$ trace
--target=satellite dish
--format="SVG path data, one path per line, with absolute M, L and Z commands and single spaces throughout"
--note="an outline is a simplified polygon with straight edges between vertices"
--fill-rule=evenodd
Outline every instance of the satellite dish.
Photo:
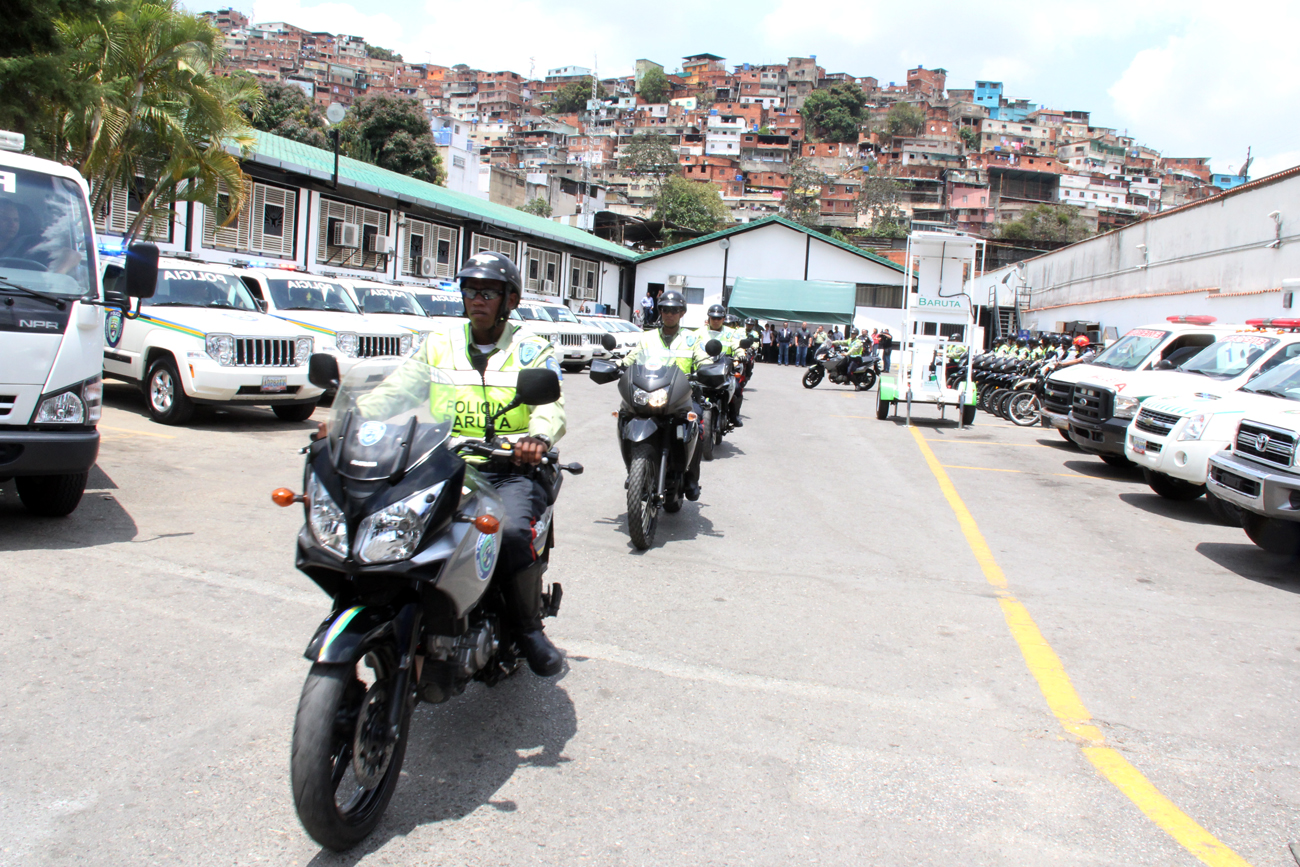
M 326 110 L 326 117 L 331 124 L 337 124 L 344 120 L 346 113 L 346 109 L 341 105 L 337 103 L 331 103 Z

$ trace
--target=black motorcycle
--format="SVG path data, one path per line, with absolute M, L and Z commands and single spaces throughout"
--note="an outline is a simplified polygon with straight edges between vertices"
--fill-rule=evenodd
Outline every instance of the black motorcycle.
M 681 509 L 685 495 L 686 478 L 697 448 L 703 448 L 702 425 L 693 400 L 693 383 L 672 358 L 654 356 L 643 351 L 634 363 L 622 370 L 615 364 L 599 359 L 593 361 L 588 376 L 599 385 L 618 380 L 622 404 L 619 413 L 618 437 L 627 472 L 627 521 L 630 538 L 637 549 L 644 550 L 652 546 L 660 509 L 673 514 Z M 726 364 L 721 361 L 699 367 L 695 380 L 705 389 L 722 386 L 727 378 Z M 721 343 L 714 338 L 705 345 L 706 354 L 717 357 L 722 351 Z
M 873 350 L 863 357 L 851 377 L 848 372 L 849 356 L 832 344 L 829 340 L 816 348 L 802 381 L 805 388 L 814 388 L 826 377 L 834 384 L 851 385 L 857 390 L 869 390 L 876 382 L 880 374 L 880 356 Z
M 546 368 L 520 371 L 514 403 L 486 414 L 484 439 L 451 438 L 457 411 L 454 388 L 446 374 L 415 360 L 384 359 L 357 364 L 341 383 L 333 356 L 312 355 L 308 375 L 313 384 L 337 389 L 327 433 L 305 447 L 304 495 L 279 488 L 272 497 L 280 506 L 302 502 L 307 522 L 298 535 L 296 566 L 334 599 L 331 614 L 319 625 L 304 654 L 312 664 L 301 693 L 292 736 L 291 775 L 295 808 L 305 829 L 321 846 L 344 851 L 364 839 L 378 823 L 399 780 L 411 714 L 417 701 L 441 702 L 463 691 L 472 679 L 493 685 L 518 670 L 522 656 L 509 629 L 502 592 L 492 577 L 498 557 L 503 502 L 490 483 L 463 458 L 478 455 L 494 466 L 508 464 L 510 445 L 493 434 L 494 421 L 517 404 L 546 405 L 560 398 L 559 378 Z M 553 507 L 561 485 L 561 470 L 581 474 L 581 465 L 560 466 L 553 450 L 533 472 L 547 493 L 548 507 L 536 525 L 538 561 L 528 569 L 546 570 L 553 541 Z M 542 597 L 542 615 L 557 613 L 563 591 L 557 582 Z

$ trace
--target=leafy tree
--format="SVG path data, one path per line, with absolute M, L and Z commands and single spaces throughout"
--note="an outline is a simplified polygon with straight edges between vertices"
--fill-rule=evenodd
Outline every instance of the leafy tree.
M 261 107 L 261 91 L 247 79 L 228 79 L 215 75 L 212 68 L 224 58 L 222 34 L 207 23 L 181 10 L 174 0 L 116 0 L 100 8 L 101 15 L 62 19 L 58 25 L 61 44 L 77 48 L 64 59 L 74 80 L 84 83 L 83 100 L 49 104 L 44 111 L 34 151 L 77 167 L 91 184 L 96 208 L 104 206 L 116 185 L 138 189 L 141 207 L 126 233 L 129 240 L 158 223 L 176 201 L 191 200 L 219 209 L 219 191 L 229 195 L 227 213 L 239 212 L 247 190 L 238 159 L 224 149 L 230 141 L 247 148 L 252 142 L 240 103 Z
M 49 112 L 54 106 L 81 103 L 91 98 L 92 85 L 77 78 L 73 73 L 74 58 L 79 48 L 63 39 L 59 21 L 83 18 L 97 18 L 103 8 L 94 0 L 25 0 L 15 3 L 4 3 L 3 10 L 4 27 L 0 27 L 0 128 L 39 138 L 41 124 L 49 120 Z
M 912 104 L 900 102 L 891 107 L 888 113 L 885 126 L 889 135 L 895 137 L 905 137 L 918 135 L 924 130 L 926 119 L 924 112 Z
M 346 143 L 347 155 L 417 179 L 436 184 L 444 183 L 445 176 L 440 155 L 422 106 L 415 100 L 400 96 L 380 94 L 359 101 L 353 106 L 340 126 L 340 135 Z
M 730 216 L 718 190 L 712 183 L 687 180 L 679 176 L 671 176 L 661 186 L 653 200 L 654 208 L 653 218 L 670 222 L 706 233 L 715 231 L 728 221 Z
M 822 188 L 832 180 L 830 176 L 819 170 L 808 160 L 799 158 L 791 162 L 790 182 L 783 199 L 780 214 L 788 219 L 808 227 L 816 227 L 821 221 L 821 204 Z
M 566 83 L 558 87 L 547 109 L 552 113 L 561 114 L 573 114 L 585 111 L 588 102 L 592 97 L 593 87 L 596 83 L 593 77 L 586 77 L 580 80 Z M 596 85 L 596 92 L 599 93 L 599 87 Z
M 643 75 L 638 88 L 639 93 L 648 103 L 655 104 L 664 103 L 670 84 L 663 70 L 657 67 L 650 67 Z
M 856 204 L 858 212 L 867 216 L 870 220 L 867 234 L 884 237 L 903 237 L 907 235 L 908 222 L 904 212 L 900 205 L 902 188 L 894 179 L 869 172 L 863 177 Z
M 772 135 L 773 133 L 771 127 L 767 125 L 764 125 L 758 129 L 756 134 L 761 135 Z
M 829 88 L 813 90 L 805 100 L 800 112 L 811 135 L 819 141 L 840 142 L 857 142 L 864 111 L 865 97 L 861 89 L 854 83 L 838 83 Z
M 1003 224 L 998 228 L 997 237 L 1010 240 L 1031 240 L 1073 242 L 1088 237 L 1092 231 L 1080 214 L 1080 209 L 1067 205 L 1053 205 L 1044 203 L 1036 205 L 1024 211 L 1019 219 Z
M 548 218 L 552 216 L 552 208 L 545 198 L 535 197 L 517 209 L 533 215 Z
M 651 176 L 661 181 L 665 176 L 676 173 L 679 169 L 678 153 L 675 144 L 677 140 L 671 137 L 646 134 L 639 134 L 632 137 L 625 146 L 620 161 L 620 167 L 624 172 L 636 176 Z
M 260 84 L 264 103 L 257 109 L 247 104 L 241 107 L 254 128 L 322 149 L 330 149 L 332 145 L 327 130 L 327 124 L 320 108 L 298 86 L 279 82 L 269 82 Z
M 976 127 L 962 126 L 959 132 L 960 137 L 966 148 L 972 151 L 980 151 L 980 132 Z
M 366 44 L 366 57 L 380 60 L 402 62 L 403 58 L 401 54 L 378 46 Z

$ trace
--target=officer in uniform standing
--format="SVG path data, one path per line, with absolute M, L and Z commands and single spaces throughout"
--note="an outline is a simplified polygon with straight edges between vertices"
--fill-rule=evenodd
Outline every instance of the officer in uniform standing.
M 470 407 L 470 412 L 459 412 L 451 435 L 482 438 L 488 413 L 512 402 L 519 370 L 545 367 L 560 376 L 560 365 L 548 340 L 522 332 L 507 316 L 520 303 L 522 287 L 519 270 L 508 257 L 484 250 L 467 260 L 458 277 L 468 323 L 445 333 L 432 332 L 415 357 L 450 376 L 456 388 L 456 402 Z M 534 545 L 534 525 L 547 507 L 546 492 L 530 472 L 566 431 L 563 398 L 546 406 L 519 406 L 497 419 L 496 432 L 513 441 L 511 459 L 487 464 L 484 458 L 467 458 L 496 489 L 506 506 L 494 579 L 505 596 L 507 622 L 531 668 L 538 676 L 552 676 L 560 672 L 564 657 L 544 633 L 542 623 L 542 573 Z
M 682 329 L 679 324 L 686 311 L 686 303 L 682 294 L 675 290 L 667 290 L 659 297 L 658 309 L 661 327 L 644 332 L 640 342 L 619 363 L 623 368 L 633 364 L 643 355 L 669 359 L 690 377 L 699 366 L 712 360 L 703 348 L 707 340 L 702 339 L 699 332 Z M 685 497 L 693 502 L 700 497 L 699 471 L 703 448 L 696 448 L 686 475 Z M 692 401 L 692 407 L 697 417 L 703 414 L 698 404 Z M 625 421 L 620 414 L 619 425 Z

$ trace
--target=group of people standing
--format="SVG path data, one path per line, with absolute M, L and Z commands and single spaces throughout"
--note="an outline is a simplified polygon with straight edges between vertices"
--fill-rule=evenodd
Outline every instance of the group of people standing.
M 827 341 L 837 342 L 860 340 L 864 347 L 870 342 L 870 351 L 881 353 L 884 371 L 889 371 L 890 353 L 894 346 L 894 340 L 888 329 L 872 329 L 870 336 L 850 326 L 843 333 L 837 324 L 829 330 L 820 325 L 814 330 L 809 328 L 808 323 L 802 322 L 795 327 L 789 322 L 780 323 L 768 322 L 765 326 L 751 325 L 751 329 L 757 329 L 761 350 L 758 358 L 763 362 L 785 365 L 807 366 L 810 348 L 815 352 L 816 348 Z

